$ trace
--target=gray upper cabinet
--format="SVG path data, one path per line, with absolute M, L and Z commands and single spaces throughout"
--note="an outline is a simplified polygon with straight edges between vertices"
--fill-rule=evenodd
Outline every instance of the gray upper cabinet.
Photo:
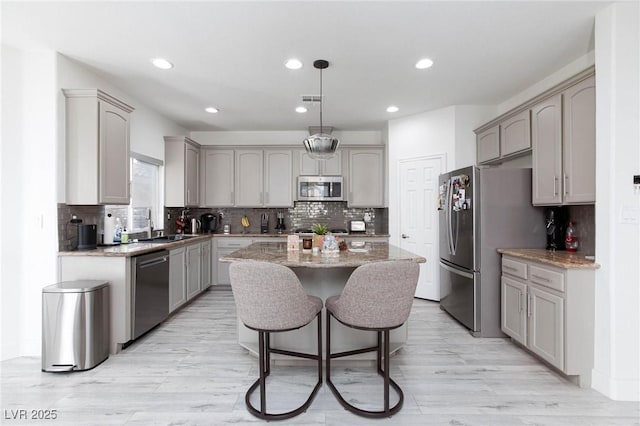
M 495 125 L 477 134 L 477 163 L 481 164 L 493 161 L 499 159 L 500 155 L 500 135 L 499 126 Z
M 294 190 L 292 170 L 292 150 L 282 150 L 268 149 L 264 151 L 264 194 L 263 201 L 265 207 L 289 207 L 293 205 L 293 198 Z
M 343 171 L 342 164 L 342 151 L 338 149 L 332 158 L 320 160 L 312 159 L 305 150 L 298 151 L 299 157 L 299 168 L 298 175 L 309 175 L 313 176 L 320 175 L 333 175 L 337 176 L 342 175 Z
M 66 162 L 65 166 L 66 176 L 66 203 L 73 205 L 123 204 L 130 204 L 130 135 L 130 114 L 134 108 L 98 89 L 63 89 L 65 101 Z
M 532 110 L 532 145 L 533 149 L 532 160 L 532 201 L 534 205 L 557 205 L 562 203 L 561 183 L 562 167 L 562 113 L 561 109 L 562 99 L 560 93 L 534 106 Z
M 350 207 L 384 207 L 384 149 L 375 147 L 377 148 L 349 148 L 348 203 Z
M 264 197 L 263 184 L 264 169 L 263 168 L 263 151 L 258 149 L 239 149 L 235 151 L 235 187 L 236 191 L 235 198 L 235 206 L 240 207 L 251 207 L 262 206 Z
M 504 157 L 526 151 L 531 150 L 531 135 L 530 110 L 527 109 L 507 119 L 500 123 L 500 155 Z
M 196 142 L 187 137 L 179 136 L 165 136 L 165 205 L 171 207 L 195 207 L 199 205 L 199 201 L 200 193 L 199 189 L 200 175 L 199 171 L 200 165 L 200 145 Z
M 201 204 L 205 207 L 230 207 L 234 205 L 234 150 L 230 149 L 214 149 L 201 148 Z
M 593 76 L 569 88 L 564 92 L 563 101 L 563 173 L 564 202 L 568 204 L 595 203 L 595 78 Z
M 532 136 L 533 154 L 532 158 L 533 176 L 533 200 L 533 205 L 588 204 L 595 203 L 595 77 L 591 76 L 566 89 L 561 93 L 550 98 L 533 107 L 532 120 Z

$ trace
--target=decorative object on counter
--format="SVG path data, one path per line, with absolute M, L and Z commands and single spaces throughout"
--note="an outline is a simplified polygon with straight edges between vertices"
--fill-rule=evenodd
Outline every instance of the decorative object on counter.
M 183 233 L 184 231 L 185 226 L 186 228 L 187 223 L 186 219 L 184 215 L 184 211 L 183 210 L 183 215 L 182 213 L 175 222 L 176 224 L 176 233 Z
M 113 241 L 117 243 L 120 243 L 121 241 L 122 227 L 121 223 L 120 218 L 116 218 L 115 223 L 114 236 Z
M 573 222 L 569 221 L 566 229 L 565 242 L 566 251 L 573 252 L 577 252 L 579 244 L 576 234 L 575 226 Z
M 241 224 L 243 228 L 243 229 L 242 233 L 244 234 L 249 226 L 250 226 L 250 222 L 248 217 L 245 215 L 243 215 L 241 219 Z
M 339 250 L 342 251 L 346 251 L 348 249 L 348 245 L 347 245 L 346 241 L 342 240 L 340 240 L 338 244 Z
M 287 238 L 287 251 L 296 251 L 296 253 L 299 249 L 299 237 L 296 235 L 288 235 Z
M 338 242 L 335 236 L 331 235 L 326 235 L 324 238 L 322 248 L 322 255 L 335 255 L 339 253 L 339 249 Z
M 311 250 L 312 248 L 312 238 L 304 238 L 302 239 L 303 245 L 303 250 Z
M 566 207 L 561 206 L 559 207 L 547 207 L 545 213 L 545 223 L 547 239 L 546 249 L 552 251 L 561 250 L 565 250 L 565 225 L 567 217 L 567 212 Z
M 121 237 L 121 243 L 125 244 L 128 243 L 129 243 L 129 234 L 126 228 L 126 227 L 122 230 Z
M 315 224 L 312 228 L 312 232 L 314 233 L 312 247 L 317 247 L 321 250 L 324 242 L 325 235 L 329 233 L 329 227 L 325 224 Z
M 321 59 L 314 61 L 313 67 L 320 70 L 320 94 L 319 98 L 320 110 L 320 128 L 318 133 L 314 133 L 308 138 L 303 141 L 305 149 L 311 158 L 318 159 L 326 159 L 332 157 L 337 149 L 340 143 L 337 138 L 332 138 L 330 134 L 332 129 L 325 133 L 324 131 L 322 117 L 323 110 L 322 81 L 322 70 L 329 67 L 329 62 L 325 60 Z

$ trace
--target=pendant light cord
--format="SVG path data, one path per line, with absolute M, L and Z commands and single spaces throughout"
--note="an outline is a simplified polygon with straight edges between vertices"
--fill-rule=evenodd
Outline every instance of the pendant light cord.
M 323 134 L 323 103 L 322 90 L 323 86 L 322 85 L 322 68 L 320 68 L 320 134 Z

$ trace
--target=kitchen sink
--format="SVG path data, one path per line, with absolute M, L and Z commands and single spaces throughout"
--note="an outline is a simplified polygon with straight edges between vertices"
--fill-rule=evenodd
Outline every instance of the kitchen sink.
M 150 243 L 164 243 L 178 241 L 187 240 L 196 237 L 192 235 L 175 234 L 171 235 L 160 236 L 149 239 L 138 239 L 139 242 Z

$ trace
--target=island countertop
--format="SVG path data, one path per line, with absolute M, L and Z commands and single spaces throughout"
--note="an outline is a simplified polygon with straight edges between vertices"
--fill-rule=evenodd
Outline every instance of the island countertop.
M 333 254 L 327 254 L 319 253 L 314 255 L 311 251 L 298 250 L 294 251 L 287 251 L 287 242 L 257 242 L 219 259 L 223 262 L 250 261 L 261 261 L 279 264 L 293 268 L 318 268 L 357 267 L 368 263 L 384 261 L 401 260 L 412 261 L 418 263 L 426 263 L 425 258 L 385 242 L 368 242 L 361 248 L 353 248 Z

